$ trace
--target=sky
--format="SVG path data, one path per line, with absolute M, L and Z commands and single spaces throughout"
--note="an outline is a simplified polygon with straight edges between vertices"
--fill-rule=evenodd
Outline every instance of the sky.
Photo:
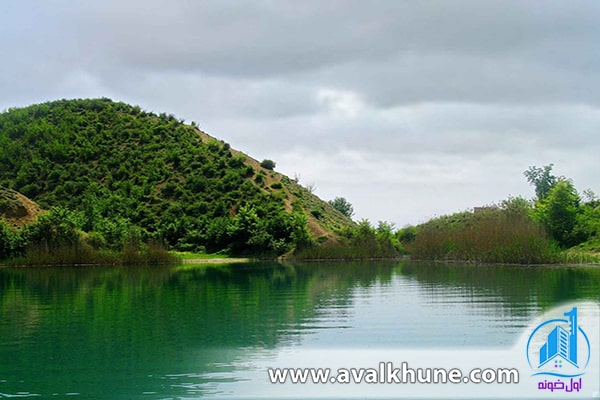
M 533 199 L 534 193 L 522 173 L 529 167 L 553 163 L 555 175 L 571 178 L 579 192 L 589 188 L 600 194 L 600 2 L 595 0 L 486 0 L 358 1 L 126 0 L 11 0 L 3 2 L 0 17 L 0 110 L 63 98 L 109 97 L 158 113 L 166 112 L 199 125 L 202 130 L 257 159 L 274 159 L 277 171 L 296 178 L 325 200 L 344 196 L 355 208 L 354 218 L 393 222 L 397 227 L 420 223 L 433 217 L 495 203 L 514 195 Z

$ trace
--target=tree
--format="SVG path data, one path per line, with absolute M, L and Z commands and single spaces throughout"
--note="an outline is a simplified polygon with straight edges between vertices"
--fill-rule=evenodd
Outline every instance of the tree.
M 549 232 L 556 241 L 563 247 L 571 247 L 586 239 L 580 236 L 574 231 L 578 218 L 578 214 L 580 210 L 580 198 L 571 181 L 564 179 L 560 179 L 548 192 L 543 201 L 539 204 L 538 211 Z
M 265 159 L 260 163 L 261 167 L 266 169 L 269 170 L 274 170 L 275 166 L 276 168 L 276 163 L 273 161 L 269 159 Z
M 505 211 L 508 215 L 515 216 L 525 216 L 529 215 L 532 209 L 531 202 L 519 196 L 516 197 L 510 196 L 506 199 L 500 203 L 500 208 Z
M 543 200 L 551 189 L 557 184 L 558 178 L 551 173 L 554 164 L 550 164 L 539 168 L 535 166 L 530 166 L 528 170 L 524 171 L 524 174 L 530 184 L 534 186 L 535 188 L 536 195 L 539 201 Z
M 408 225 L 398 230 L 395 235 L 396 235 L 397 239 L 402 243 L 410 243 L 414 241 L 417 235 L 417 226 Z
M 349 218 L 351 218 L 354 214 L 354 210 L 352 205 L 343 197 L 337 197 L 333 200 L 328 201 L 329 204 L 335 209 L 341 213 Z

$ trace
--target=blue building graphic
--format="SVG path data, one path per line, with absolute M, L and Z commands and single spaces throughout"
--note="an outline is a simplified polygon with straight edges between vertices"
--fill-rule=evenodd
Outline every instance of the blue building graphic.
M 568 331 L 561 326 L 557 326 L 547 335 L 547 340 L 540 349 L 539 353 L 540 357 L 538 368 L 543 366 L 551 360 L 555 360 L 560 357 L 567 362 L 578 368 L 577 359 L 577 334 L 578 330 L 577 319 L 577 309 L 575 306 L 571 311 L 564 313 L 564 316 L 569 317 Z

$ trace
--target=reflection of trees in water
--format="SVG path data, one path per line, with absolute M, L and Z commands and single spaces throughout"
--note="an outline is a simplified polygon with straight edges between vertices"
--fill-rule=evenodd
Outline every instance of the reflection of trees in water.
M 23 322 L 27 315 L 40 321 L 35 325 L 42 333 L 50 326 L 52 331 L 73 330 L 57 340 L 70 341 L 69 334 L 98 339 L 92 342 L 113 343 L 116 348 L 121 338 L 152 337 L 165 341 L 165 346 L 169 346 L 169 338 L 173 338 L 175 342 L 190 341 L 189 345 L 248 347 L 246 346 L 276 346 L 282 332 L 289 334 L 306 319 L 313 318 L 316 310 L 325 304 L 349 305 L 352 301 L 352 291 L 354 287 L 371 285 L 376 282 L 389 282 L 393 271 L 390 264 L 379 263 L 367 266 L 358 264 L 259 264 L 224 266 L 218 268 L 196 267 L 180 268 L 60 268 L 0 269 L 0 307 L 4 327 L 34 326 Z M 16 329 L 13 336 L 19 336 L 21 331 Z M 149 353 L 159 351 L 150 347 Z M 0 334 L 6 337 L 7 329 Z
M 304 321 L 311 319 L 323 308 L 347 309 L 353 301 L 353 289 L 389 284 L 395 274 L 416 279 L 424 289 L 443 297 L 447 292 L 436 288 L 456 288 L 467 296 L 472 293 L 482 296 L 500 297 L 514 313 L 534 302 L 542 308 L 563 301 L 583 298 L 600 300 L 600 268 L 492 266 L 478 266 L 454 264 L 401 263 L 310 263 L 234 265 L 215 268 L 200 267 L 174 268 L 60 268 L 0 269 L 0 308 L 4 337 L 13 332 L 15 339 L 28 333 L 22 329 L 43 329 L 45 324 L 56 324 L 64 320 L 63 315 L 69 315 L 69 324 L 79 325 L 79 335 L 114 338 L 135 334 L 192 341 L 190 345 L 201 343 L 207 346 L 275 346 L 281 340 L 292 340 Z
M 222 365 L 230 364 L 253 348 L 267 348 L 300 339 L 303 321 L 315 319 L 319 310 L 333 305 L 346 306 L 351 305 L 353 288 L 391 280 L 392 265 L 380 263 L 375 265 L 337 264 L 257 264 L 214 267 L 196 266 L 180 268 L 127 268 L 121 267 L 0 269 L 0 359 L 10 359 L 12 363 L 0 365 L 0 378 L 8 381 L 3 384 L 4 393 L 26 391 L 45 394 L 68 391 L 81 392 L 81 385 L 88 384 L 87 390 L 95 397 L 111 397 L 98 379 L 109 380 L 132 395 L 136 395 L 136 382 L 146 385 L 148 375 L 162 375 L 166 370 L 176 374 L 196 373 L 195 382 L 202 382 L 202 374 L 224 372 Z M 153 389 L 160 393 L 168 383 L 157 378 Z M 24 377 L 34 378 L 35 384 L 25 387 L 20 383 Z
M 399 265 L 398 271 L 404 276 L 415 279 L 426 288 L 455 288 L 461 291 L 467 296 L 472 293 L 482 296 L 499 297 L 503 299 L 506 308 L 516 315 L 531 309 L 532 303 L 544 309 L 565 301 L 580 299 L 600 300 L 600 267 L 522 266 L 500 265 L 477 265 L 405 262 Z M 446 290 L 433 291 L 442 297 L 446 295 Z

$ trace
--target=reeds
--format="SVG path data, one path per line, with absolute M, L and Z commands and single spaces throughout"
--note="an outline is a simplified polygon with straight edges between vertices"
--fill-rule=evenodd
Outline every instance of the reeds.
M 133 242 L 126 244 L 121 251 L 112 251 L 104 249 L 95 249 L 81 240 L 76 243 L 50 247 L 45 244 L 30 245 L 22 256 L 12 258 L 4 261 L 5 264 L 18 266 L 23 265 L 27 266 L 80 265 L 141 265 L 174 264 L 180 262 L 178 258 L 167 250 L 162 244 L 151 242 L 143 245 Z
M 438 218 L 420 226 L 414 241 L 405 246 L 414 259 L 442 260 L 452 260 L 479 263 L 543 264 L 561 262 L 564 258 L 557 244 L 549 239 L 545 229 L 525 215 L 517 215 L 508 213 L 501 210 L 488 210 L 478 213 L 463 213 L 448 217 Z

